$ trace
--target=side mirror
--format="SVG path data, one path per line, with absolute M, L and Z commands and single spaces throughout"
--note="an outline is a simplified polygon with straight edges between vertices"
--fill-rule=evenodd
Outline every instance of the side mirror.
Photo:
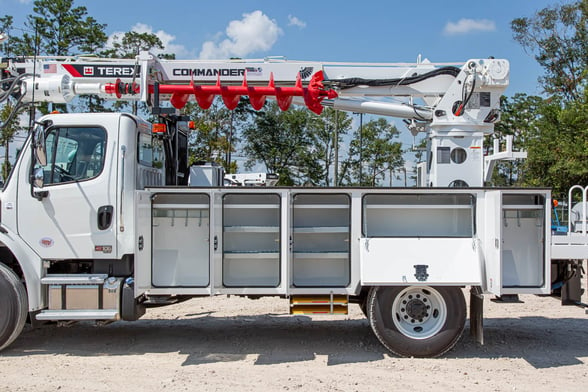
M 49 195 L 47 191 L 41 191 L 44 185 L 44 175 L 43 166 L 47 166 L 47 157 L 45 145 L 45 131 L 51 124 L 50 120 L 42 123 L 37 123 L 37 125 L 33 132 L 33 138 L 31 142 L 31 146 L 33 162 L 37 163 L 32 167 L 39 165 L 40 167 L 32 168 L 32 172 L 30 178 L 30 195 L 40 201 Z
M 34 169 L 33 178 L 33 183 L 34 187 L 39 188 L 43 188 L 44 184 L 44 172 L 42 167 L 41 167 Z
M 44 166 L 47 164 L 47 160 L 45 144 L 45 126 L 39 125 L 35 130 L 33 144 L 33 150 L 35 157 L 36 161 L 40 166 Z

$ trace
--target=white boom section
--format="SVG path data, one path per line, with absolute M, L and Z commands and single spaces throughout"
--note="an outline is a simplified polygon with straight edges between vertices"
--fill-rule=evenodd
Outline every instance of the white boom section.
M 298 103 L 301 95 L 311 110 L 320 113 L 321 105 L 347 111 L 405 118 L 411 120 L 410 128 L 413 133 L 426 132 L 429 136 L 425 185 L 436 187 L 484 186 L 483 136 L 493 132 L 493 123 L 499 119 L 499 100 L 509 81 L 509 62 L 501 59 L 473 59 L 460 64 L 434 64 L 427 61 L 412 64 L 402 63 L 344 63 L 289 61 L 282 58 L 268 58 L 261 60 L 162 60 L 144 51 L 135 59 L 101 59 L 82 57 L 24 59 L 20 62 L 10 61 L 6 68 L 10 76 L 30 74 L 22 79 L 21 94 L 24 101 L 67 102 L 77 95 L 95 94 L 107 99 L 139 100 L 153 104 L 153 94 L 156 85 L 166 86 L 158 97 L 161 101 L 169 99 L 179 109 L 188 100 L 196 98 L 201 106 L 220 94 L 228 107 L 243 95 L 248 94 L 253 105 L 262 106 L 266 95 L 276 99 L 282 108 L 288 108 L 294 94 Z M 300 78 L 298 93 L 286 92 Z M 307 92 L 312 89 L 316 96 L 309 98 Z

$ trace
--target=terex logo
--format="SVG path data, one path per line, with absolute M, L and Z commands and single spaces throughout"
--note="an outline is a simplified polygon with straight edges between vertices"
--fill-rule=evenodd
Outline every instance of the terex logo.
M 85 66 L 83 70 L 84 76 L 90 76 L 94 75 L 94 68 L 90 66 Z
M 99 76 L 107 76 L 132 77 L 133 75 L 134 67 L 114 66 L 95 66 L 95 70 Z

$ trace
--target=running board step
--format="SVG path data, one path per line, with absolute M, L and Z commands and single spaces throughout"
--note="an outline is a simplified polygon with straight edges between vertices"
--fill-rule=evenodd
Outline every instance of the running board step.
M 50 321 L 73 320 L 120 320 L 120 313 L 116 310 L 106 309 L 104 310 L 45 310 L 36 315 L 36 320 Z
M 304 295 L 294 296 L 290 297 L 290 314 L 337 314 L 344 315 L 348 314 L 348 297 L 345 295 L 314 295 L 312 296 Z
M 121 301 L 121 293 L 123 285 L 123 278 L 117 277 L 110 277 L 105 274 L 52 274 L 42 278 L 41 283 L 47 287 L 47 310 L 39 314 L 38 320 L 115 320 L 120 317 Z
M 105 280 L 108 278 L 108 274 L 51 274 L 41 279 L 41 283 L 45 285 L 89 285 L 104 284 Z

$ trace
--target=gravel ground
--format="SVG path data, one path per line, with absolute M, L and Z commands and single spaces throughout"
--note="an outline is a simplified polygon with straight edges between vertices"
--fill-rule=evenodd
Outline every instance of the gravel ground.
M 588 315 L 578 307 L 561 307 L 556 299 L 521 295 L 522 304 L 495 304 L 485 297 L 485 346 L 478 345 L 469 337 L 469 325 L 455 348 L 440 359 L 397 358 L 391 355 L 379 344 L 357 305 L 351 305 L 348 316 L 289 316 L 287 300 L 275 298 L 252 300 L 234 297 L 201 298 L 168 307 L 152 309 L 138 322 L 120 322 L 101 327 L 81 322 L 68 327 L 45 326 L 38 329 L 27 328 L 11 346 L 0 354 L 0 391 L 106 391 L 110 390 L 173 391 L 277 391 L 286 390 L 319 392 L 324 391 L 445 390 L 455 391 L 474 388 L 478 391 L 586 391 L 588 387 Z

